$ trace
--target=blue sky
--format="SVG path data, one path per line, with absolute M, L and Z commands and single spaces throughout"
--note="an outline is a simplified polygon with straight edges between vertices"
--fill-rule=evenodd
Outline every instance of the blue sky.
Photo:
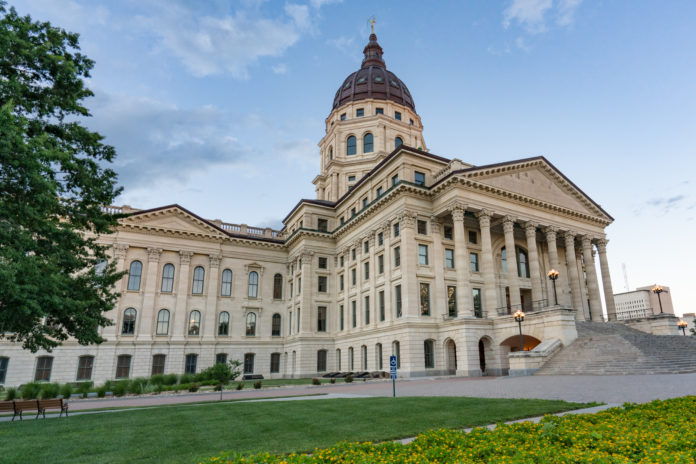
M 202 216 L 231 222 L 276 226 L 300 197 L 314 198 L 312 180 L 319 170 L 318 146 L 336 89 L 345 77 L 358 68 L 369 31 L 366 19 L 373 14 L 387 65 L 409 86 L 425 128 L 424 135 L 431 152 L 480 165 L 538 155 L 544 155 L 617 219 L 607 230 L 614 291 L 624 290 L 623 263 L 631 288 L 658 283 L 670 286 L 677 313 L 696 311 L 688 296 L 696 275 L 696 221 L 696 31 L 696 1 L 519 0 L 489 1 L 387 2 L 312 0 L 272 1 L 176 1 L 25 0 L 8 2 L 21 12 L 81 34 L 81 49 L 96 62 L 89 85 L 96 95 L 88 104 L 94 116 L 86 124 L 102 133 L 118 152 L 116 167 L 125 190 L 119 202 L 143 209 L 177 202 Z

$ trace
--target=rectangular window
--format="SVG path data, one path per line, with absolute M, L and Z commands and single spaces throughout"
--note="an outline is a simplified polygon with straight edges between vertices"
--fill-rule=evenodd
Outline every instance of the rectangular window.
M 445 267 L 451 269 L 455 268 L 454 259 L 454 250 L 452 249 L 445 249 Z
M 377 370 L 382 370 L 383 368 L 383 359 L 382 348 L 382 344 L 377 344 L 376 346 Z
M 416 171 L 414 173 L 414 182 L 416 185 L 425 186 L 425 173 L 424 173 Z
M 344 255 L 341 255 L 339 259 L 340 265 L 340 267 L 344 267 L 345 263 Z
M 253 353 L 246 353 L 244 356 L 244 374 L 252 374 L 254 371 L 254 362 L 255 354 Z
M 424 343 L 424 350 L 425 368 L 434 368 L 434 359 L 433 340 L 426 340 Z
M 378 246 L 382 246 L 383 244 L 383 238 L 384 240 L 383 233 L 381 232 L 377 234 L 377 244 Z
M 354 368 L 354 354 L 353 349 L 351 346 L 349 349 L 349 369 L 352 371 Z
M 393 250 L 394 262 L 394 267 L 399 267 L 400 265 L 400 246 L 396 246 Z
M 423 235 L 427 235 L 427 222 L 423 220 L 418 220 L 417 223 L 417 233 Z
M 130 369 L 131 357 L 130 355 L 121 355 L 117 357 L 116 379 L 123 378 L 128 378 Z
M 196 373 L 197 363 L 197 354 L 187 354 L 185 360 L 185 373 L 188 374 L 194 374 Z
M 35 375 L 35 381 L 50 381 L 53 359 L 54 358 L 45 356 L 37 358 L 36 370 Z
M 90 380 L 92 375 L 94 356 L 81 356 L 78 360 L 78 368 L 76 380 L 78 381 L 85 380 Z
M 379 115 L 380 114 L 384 114 L 384 109 L 382 108 L 376 108 L 375 113 L 375 114 Z
M 326 322 L 327 308 L 323 306 L 319 306 L 318 309 L 317 331 L 320 332 L 326 332 L 326 328 L 327 326 Z
M 399 236 L 400 234 L 400 227 L 398 222 L 394 224 L 393 225 L 393 236 L 394 238 Z
M 468 234 L 468 239 L 470 244 L 477 244 L 477 235 L 476 231 L 469 231 Z
M 448 240 L 452 240 L 453 238 L 453 227 L 448 225 L 446 225 L 443 227 L 444 231 L 444 238 Z
M 215 363 L 218 364 L 226 364 L 227 362 L 227 354 L 225 353 L 217 353 L 216 355 L 216 359 Z
M 364 263 L 364 280 L 368 280 L 369 278 L 369 261 Z
M 428 265 L 429 262 L 428 257 L 428 247 L 427 245 L 419 244 L 418 247 L 418 260 L 420 265 Z
M 280 371 L 280 353 L 272 353 L 271 355 L 270 372 L 273 373 L 279 373 Z
M 363 249 L 365 254 L 369 253 L 369 241 L 365 241 L 363 244 Z
M 396 285 L 395 288 L 395 313 L 397 318 L 400 318 L 402 315 L 402 310 L 401 289 L 401 285 Z
M 328 220 L 319 218 L 321 219 L 318 219 L 317 227 L 319 231 L 323 232 L 327 232 L 328 230 Z
M 344 290 L 344 276 L 342 273 L 339 277 L 339 290 L 342 291 Z
M 356 249 L 354 248 L 352 249 L 351 250 L 351 259 L 354 261 L 356 258 Z
M 152 375 L 164 374 L 165 370 L 166 355 L 162 354 L 155 354 L 152 359 Z
M 377 257 L 378 267 L 378 274 L 380 275 L 384 273 L 384 255 L 380 255 Z
M 292 333 L 292 311 L 289 312 L 288 327 L 288 335 L 291 335 Z
M 356 178 L 356 176 L 352 175 L 353 176 L 348 176 L 348 182 L 355 182 Z
M 301 322 L 300 313 L 300 309 L 299 306 L 296 310 L 296 330 L 298 334 L 300 331 Z
M 351 271 L 351 285 L 354 286 L 356 285 L 356 268 L 352 268 Z
M 356 110 L 356 117 L 364 117 L 364 109 L 362 108 L 360 108 Z
M 318 260 L 318 268 L 321 269 L 327 269 L 328 265 L 328 259 L 325 257 L 319 257 Z
M 356 214 L 356 208 L 354 207 L 352 208 L 351 209 L 351 218 L 356 216 L 357 212 Z
M 368 197 L 366 197 L 362 199 L 362 208 L 366 208 L 368 206 L 369 202 Z
M 384 291 L 379 291 L 378 295 L 379 313 L 379 320 L 384 322 L 385 318 L 385 298 Z
M 377 197 L 381 197 L 383 194 L 383 186 L 382 188 L 381 186 L 376 189 L 376 195 Z
M 448 315 L 451 317 L 457 317 L 456 298 L 456 286 L 447 286 L 448 310 Z
M 327 351 L 325 350 L 319 350 L 317 354 L 317 372 L 325 372 L 327 369 Z
M 421 315 L 430 316 L 430 285 L 427 283 L 420 283 L 420 309 Z
M 364 306 L 365 316 L 364 321 L 365 325 L 369 324 L 370 322 L 370 303 L 369 296 L 365 296 L 364 299 Z
M 272 318 L 272 336 L 280 336 L 281 334 L 281 318 L 280 314 L 274 314 Z
M 351 301 L 351 308 L 352 326 L 353 328 L 357 327 L 357 322 L 356 305 L 356 301 Z
M 409 119 L 409 123 L 412 127 L 414 125 L 414 121 L 413 119 Z
M 482 310 L 481 289 L 479 288 L 473 288 L 472 291 L 474 311 L 474 315 L 478 318 L 482 318 Z
M 4 384 L 5 382 L 7 371 L 8 370 L 9 358 L 5 357 L 0 357 L 0 384 Z
M 392 176 L 391 180 L 392 182 L 392 186 L 396 186 L 398 184 L 399 180 L 398 174 L 397 174 L 393 176 Z
M 345 121 L 347 116 L 346 113 L 344 113 L 340 115 L 340 119 L 341 121 Z
M 401 120 L 401 113 L 399 112 L 395 112 L 394 115 L 395 119 L 397 120 Z
M 476 253 L 470 253 L 470 270 L 473 272 L 479 272 L 479 267 L 478 254 Z
M 322 293 L 326 293 L 327 291 L 327 276 L 318 276 L 318 292 Z
M 344 306 L 342 305 L 340 305 L 339 310 L 339 330 L 342 331 L 344 330 Z
M 362 370 L 366 370 L 368 369 L 367 356 L 367 347 L 363 345 L 361 348 L 361 364 Z

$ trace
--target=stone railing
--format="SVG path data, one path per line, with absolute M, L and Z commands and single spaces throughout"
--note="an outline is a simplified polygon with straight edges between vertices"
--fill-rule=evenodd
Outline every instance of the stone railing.
M 228 232 L 239 235 L 245 235 L 253 237 L 276 238 L 281 238 L 281 232 L 270 228 L 262 228 L 250 226 L 243 224 L 235 224 L 222 222 L 221 220 L 213 220 L 212 222 L 222 229 Z

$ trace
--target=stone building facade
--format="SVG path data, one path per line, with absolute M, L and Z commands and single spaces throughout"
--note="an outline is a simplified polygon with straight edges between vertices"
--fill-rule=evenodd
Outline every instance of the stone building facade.
M 114 234 L 100 238 L 111 247 L 119 270 L 130 271 L 117 286 L 122 298 L 109 316 L 115 324 L 101 330 L 107 342 L 85 347 L 69 341 L 52 352 L 33 354 L 7 342 L 0 342 L 0 380 L 10 386 L 37 379 L 63 382 L 145 376 L 155 373 L 195 372 L 224 359 L 240 359 L 248 372 L 271 378 L 316 376 L 326 372 L 387 370 L 390 354 L 398 355 L 400 376 L 504 374 L 509 367 L 508 353 L 519 349 L 518 325 L 510 315 L 520 308 L 527 314 L 523 326 L 525 351 L 547 341 L 571 342 L 576 337 L 575 320 L 604 320 L 600 293 L 605 294 L 607 319 L 616 320 L 604 229 L 614 219 L 546 159 L 539 157 L 479 166 L 429 153 L 423 137 L 423 126 L 407 86 L 386 68 L 376 36 L 371 34 L 362 67 L 341 83 L 326 123 L 326 134 L 320 142 L 320 174 L 314 179 L 317 199 L 302 199 L 287 216 L 280 231 L 207 220 L 176 204 L 148 210 L 111 206 L 113 212 L 128 213 Z M 555 299 L 553 283 L 545 277 L 551 268 L 559 270 Z
M 666 286 L 661 286 L 663 290 L 659 298 L 652 290 L 653 286 L 638 287 L 633 291 L 618 293 L 614 295 L 617 319 L 620 320 L 639 319 L 662 314 L 675 315 L 671 297 L 670 288 Z

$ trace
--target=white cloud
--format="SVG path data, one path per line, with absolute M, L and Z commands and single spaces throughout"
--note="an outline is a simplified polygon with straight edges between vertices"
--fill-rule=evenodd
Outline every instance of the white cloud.
M 517 37 L 515 41 L 515 45 L 520 49 L 526 52 L 530 52 L 531 50 L 530 46 L 526 43 L 526 41 L 524 37 Z
M 286 74 L 288 69 L 286 65 L 282 63 L 272 66 L 272 71 L 276 74 Z
M 338 3 L 342 3 L 342 0 L 310 0 L 310 4 L 313 8 L 318 9 L 325 5 L 333 4 Z
M 558 16 L 556 21 L 559 26 L 564 27 L 569 25 L 573 23 L 574 18 L 574 14 L 576 10 L 582 2 L 584 0 L 560 0 L 558 8 Z
M 545 32 L 548 30 L 547 20 L 548 16 L 555 17 L 556 24 L 560 27 L 566 27 L 573 23 L 575 13 L 583 0 L 513 0 L 503 12 L 503 25 L 506 29 L 510 27 L 513 22 L 525 29 L 529 34 L 537 34 Z

